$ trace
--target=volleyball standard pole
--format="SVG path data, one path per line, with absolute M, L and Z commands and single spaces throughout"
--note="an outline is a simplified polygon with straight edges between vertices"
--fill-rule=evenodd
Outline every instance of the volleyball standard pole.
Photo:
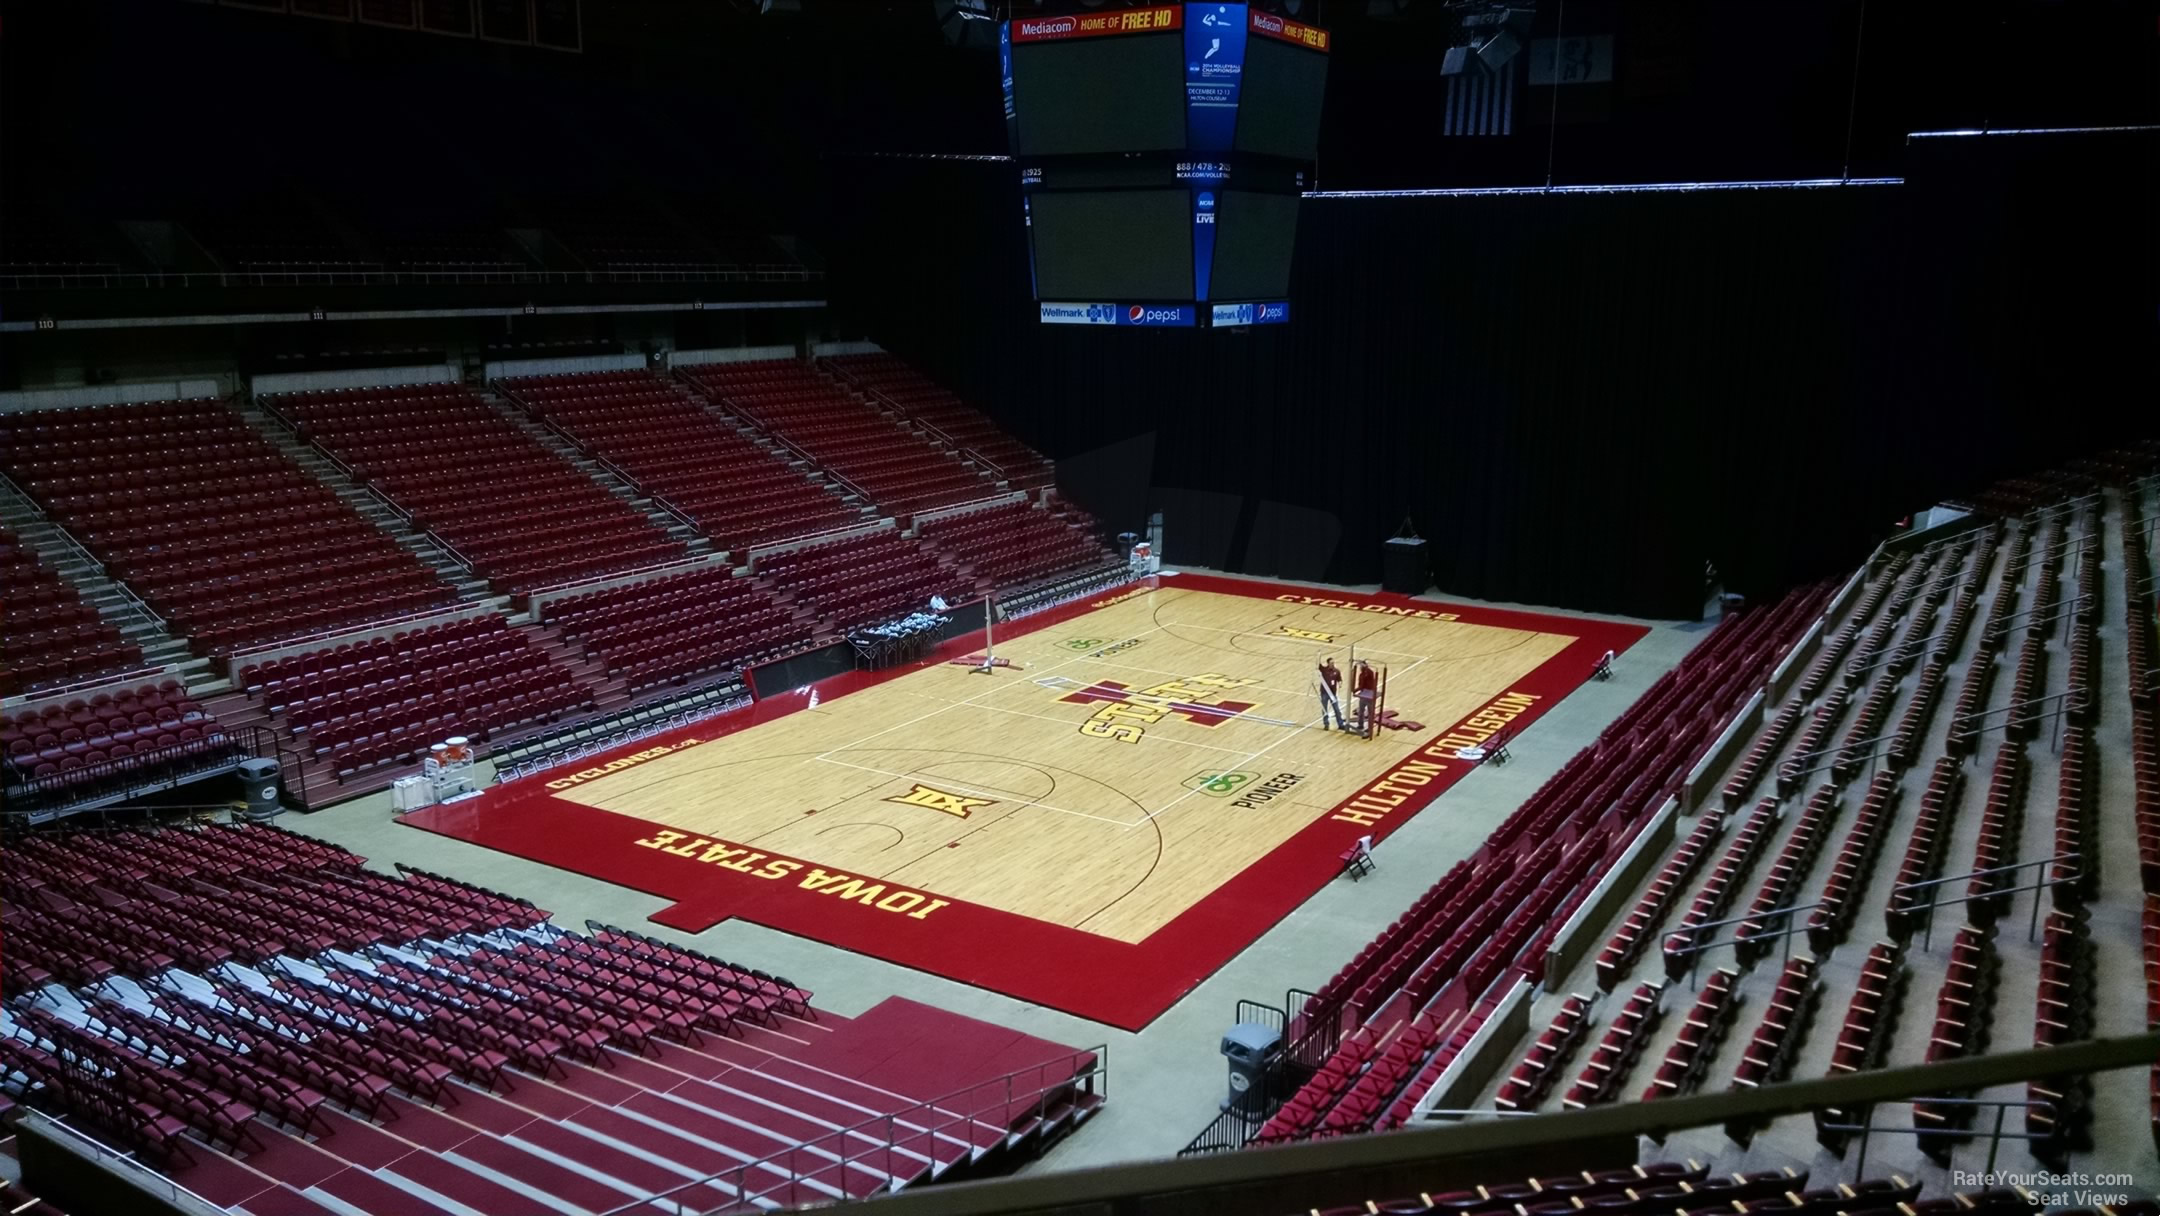
M 995 664 L 993 630 L 994 616 L 994 592 L 985 595 L 983 602 L 985 614 L 985 636 L 984 657 L 982 665 L 974 670 L 979 674 L 991 674 L 994 670 Z

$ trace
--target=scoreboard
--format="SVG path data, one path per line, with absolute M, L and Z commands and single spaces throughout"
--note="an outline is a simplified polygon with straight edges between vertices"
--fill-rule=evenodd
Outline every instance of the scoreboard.
M 1247 325 L 1285 322 L 1300 195 L 1311 179 L 1327 76 L 1328 31 L 1235 3 L 1184 3 L 1008 21 L 999 29 L 1004 111 L 1022 189 L 1034 291 L 1044 323 L 1119 325 Z

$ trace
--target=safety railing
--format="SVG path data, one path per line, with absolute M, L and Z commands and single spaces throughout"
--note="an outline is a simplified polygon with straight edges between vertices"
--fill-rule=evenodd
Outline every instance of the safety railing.
M 101 674 L 81 677 L 66 682 L 38 684 L 4 700 L 11 711 L 42 709 L 46 705 L 96 690 L 122 685 L 130 685 L 163 677 L 170 669 L 169 665 L 154 664 Z
M 1098 1045 L 1052 1061 L 1008 1073 L 905 1108 L 842 1127 L 757 1160 L 742 1163 L 606 1210 L 598 1216 L 615 1216 L 664 1204 L 680 1216 L 729 1209 L 690 1193 L 717 1189 L 735 1196 L 735 1207 L 766 1209 L 797 1206 L 804 1190 L 836 1199 L 866 1193 L 860 1184 L 850 1185 L 851 1170 L 865 1176 L 891 1177 L 878 1163 L 900 1156 L 926 1155 L 903 1144 L 927 1143 L 933 1160 L 924 1167 L 933 1177 L 954 1165 L 973 1160 L 991 1147 L 977 1143 L 978 1132 L 991 1128 L 1002 1146 L 1029 1132 L 1045 1131 L 1060 1102 L 1077 1114 L 1081 1095 L 1108 1099 L 1108 1045 Z M 821 1159 L 825 1164 L 803 1169 L 808 1159 Z
M 40 522 L 50 527 L 69 552 L 73 560 L 81 561 L 101 577 L 105 578 L 119 595 L 131 613 L 161 631 L 170 632 L 166 621 L 121 580 L 108 574 L 106 565 L 63 525 L 40 508 Z M 26 503 L 36 505 L 36 500 L 5 474 L 0 474 L 0 485 Z
M 846 538 L 882 530 L 893 526 L 890 521 L 881 518 L 827 528 L 754 545 L 744 555 L 745 562 L 754 566 L 760 560 Z
M 26 772 L 9 760 L 4 787 L 8 809 L 40 817 L 51 817 L 118 799 L 173 788 L 229 770 L 250 745 L 265 744 L 260 728 L 248 727 L 232 730 L 205 719 L 199 740 L 132 750 L 127 757 L 85 763 L 39 776 L 35 769 Z
M 470 602 L 414 610 L 367 622 L 340 626 L 307 634 L 250 644 L 225 653 L 223 660 L 229 674 L 236 674 L 241 665 L 285 657 L 347 642 L 366 640 L 392 632 L 486 615 L 492 611 L 484 605 Z
M 18 1129 L 45 1135 L 68 1146 L 78 1154 L 87 1156 L 99 1165 L 144 1190 L 178 1207 L 185 1204 L 207 1213 L 225 1208 L 169 1177 L 158 1168 L 139 1159 L 135 1153 L 111 1146 L 98 1137 L 67 1122 L 68 1115 L 53 1115 L 33 1110 L 22 1115 L 26 1127 Z
M 614 586 L 626 585 L 668 573 L 676 573 L 714 563 L 711 555 L 687 555 L 665 561 L 621 570 L 597 574 L 531 589 L 513 596 L 513 603 L 524 609 L 536 612 L 542 604 L 567 595 Z

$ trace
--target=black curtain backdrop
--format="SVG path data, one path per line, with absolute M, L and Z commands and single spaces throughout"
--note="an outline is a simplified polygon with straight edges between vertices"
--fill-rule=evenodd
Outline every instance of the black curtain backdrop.
M 2153 427 L 2155 141 L 2144 135 L 1915 141 L 1904 186 L 1700 192 L 1307 199 L 1301 218 L 1291 324 L 1242 333 L 1041 326 L 1029 301 L 1019 201 L 1009 164 L 884 160 L 837 165 L 834 301 L 847 325 L 913 360 L 1055 458 L 1089 455 L 1094 482 L 1105 450 L 1136 453 L 1173 562 L 1217 555 L 1232 570 L 1378 582 L 1382 542 L 1407 516 L 1431 544 L 1438 587 L 1465 596 L 1671 618 L 1696 616 L 1711 561 L 1731 588 L 1758 595 L 1851 568 L 1898 517 L 1999 475 L 2034 468 Z M 1075 495 L 1130 528 L 1130 495 L 1097 504 Z

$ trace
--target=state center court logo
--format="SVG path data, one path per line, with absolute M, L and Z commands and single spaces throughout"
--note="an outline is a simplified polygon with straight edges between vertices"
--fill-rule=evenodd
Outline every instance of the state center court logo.
M 1256 702 L 1212 700 L 1229 691 L 1259 683 L 1257 678 L 1237 678 L 1217 673 L 1203 673 L 1136 690 L 1118 681 L 1099 681 L 1060 697 L 1060 702 L 1101 705 L 1078 729 L 1084 735 L 1135 744 L 1145 735 L 1145 728 L 1175 714 L 1197 725 L 1212 728 L 1258 706 Z

